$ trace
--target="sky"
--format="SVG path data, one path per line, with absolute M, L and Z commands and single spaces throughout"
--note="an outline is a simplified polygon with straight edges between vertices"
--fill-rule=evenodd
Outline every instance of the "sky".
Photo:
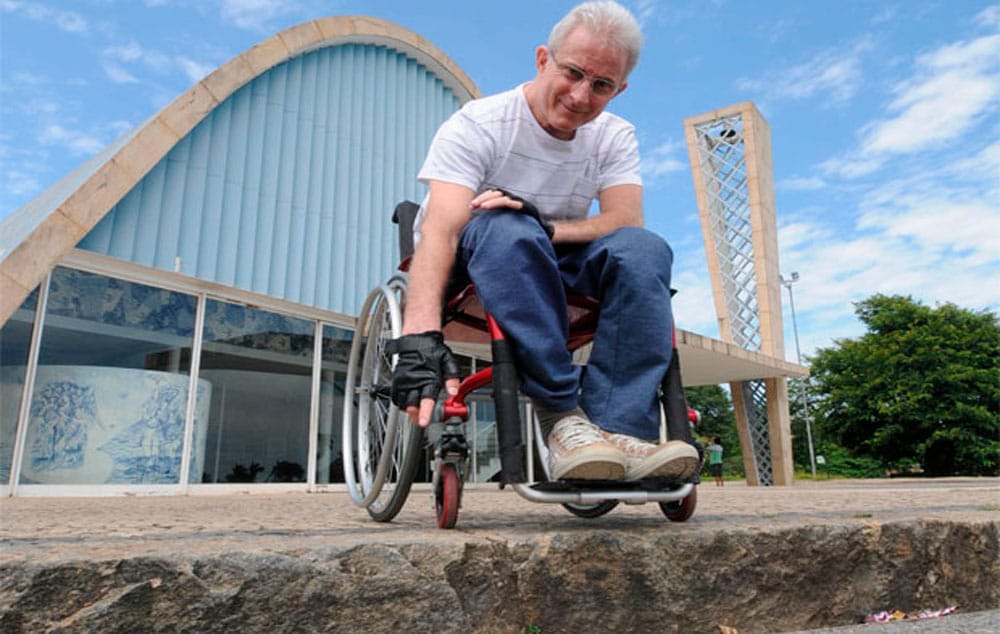
M 642 152 L 646 225 L 668 240 L 674 251 L 675 315 L 679 328 L 719 337 L 683 129 L 683 119 L 737 103 L 752 100 L 770 124 L 781 273 L 800 275 L 792 290 L 802 357 L 865 332 L 854 311 L 855 303 L 877 293 L 908 295 L 930 307 L 949 302 L 977 311 L 1000 309 L 1000 4 L 975 0 L 625 0 L 642 24 L 646 45 L 626 90 L 607 107 L 635 124 Z M 0 219 L 18 209 L 98 151 L 151 116 L 208 73 L 260 41 L 295 24 L 332 15 L 371 15 L 397 23 L 427 38 L 463 68 L 485 95 L 504 90 L 534 77 L 534 49 L 546 41 L 549 29 L 576 2 L 557 0 L 329 0 L 0 0 Z M 798 358 L 787 289 L 783 289 L 786 359 Z

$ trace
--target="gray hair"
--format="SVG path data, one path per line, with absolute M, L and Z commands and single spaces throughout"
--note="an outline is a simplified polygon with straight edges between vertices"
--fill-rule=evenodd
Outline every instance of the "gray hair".
M 549 35 L 548 46 L 551 51 L 557 52 L 570 32 L 579 25 L 585 27 L 593 33 L 606 37 L 610 43 L 625 53 L 627 57 L 624 81 L 636 66 L 642 45 L 642 35 L 638 22 L 629 10 L 616 2 L 609 0 L 599 0 L 580 4 L 575 7 L 554 26 Z

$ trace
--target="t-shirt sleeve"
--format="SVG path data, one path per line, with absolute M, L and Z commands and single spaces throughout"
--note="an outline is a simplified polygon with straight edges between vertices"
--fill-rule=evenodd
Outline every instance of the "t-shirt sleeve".
M 485 179 L 487 159 L 489 155 L 489 138 L 464 112 L 460 111 L 453 115 L 441 125 L 434 136 L 423 165 L 418 174 L 418 180 L 425 184 L 432 180 L 454 183 L 467 187 L 474 192 L 478 191 Z
M 604 151 L 601 166 L 599 184 L 599 191 L 618 185 L 629 184 L 642 185 L 639 149 L 633 126 L 627 125 L 613 135 Z

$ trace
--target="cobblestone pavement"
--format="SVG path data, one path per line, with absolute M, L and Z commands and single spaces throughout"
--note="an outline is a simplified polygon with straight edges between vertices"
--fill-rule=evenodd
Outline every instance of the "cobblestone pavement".
M 939 618 L 871 624 L 863 624 L 831 628 L 816 629 L 805 631 L 788 632 L 783 634 L 997 634 L 1000 630 L 1000 609 L 966 614 L 958 613 Z
M 521 541 L 555 531 L 576 531 L 598 528 L 640 532 L 669 530 L 677 532 L 792 527 L 822 524 L 877 524 L 917 520 L 1000 522 L 1000 478 L 958 478 L 950 479 L 837 480 L 799 483 L 789 487 L 750 487 L 732 481 L 720 488 L 709 482 L 698 487 L 698 508 L 688 523 L 667 523 L 656 504 L 622 505 L 602 518 L 589 520 L 573 517 L 558 505 L 532 503 L 509 489 L 499 492 L 494 485 L 480 485 L 465 492 L 455 532 L 436 529 L 429 489 L 418 484 L 398 517 L 392 523 L 375 523 L 364 510 L 354 506 L 345 492 L 231 493 L 222 495 L 79 498 L 11 498 L 0 500 L 0 561 L 146 556 L 183 552 L 188 554 L 249 549 L 261 552 L 303 551 L 312 548 L 347 548 L 360 543 L 445 542 L 487 540 Z

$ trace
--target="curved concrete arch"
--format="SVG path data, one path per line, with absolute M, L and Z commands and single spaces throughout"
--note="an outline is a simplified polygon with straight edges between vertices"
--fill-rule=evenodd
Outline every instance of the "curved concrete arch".
M 285 61 L 317 49 L 349 43 L 378 44 L 397 50 L 415 59 L 437 76 L 464 102 L 480 96 L 478 88 L 453 60 L 423 37 L 395 23 L 369 16 L 333 16 L 302 23 L 280 32 L 241 53 L 192 86 L 155 115 L 59 181 L 11 217 L 12 232 L 16 232 L 18 223 L 26 227 L 7 253 L 0 252 L 0 323 L 4 323 L 53 267 L 182 139 L 211 112 L 242 86 Z

